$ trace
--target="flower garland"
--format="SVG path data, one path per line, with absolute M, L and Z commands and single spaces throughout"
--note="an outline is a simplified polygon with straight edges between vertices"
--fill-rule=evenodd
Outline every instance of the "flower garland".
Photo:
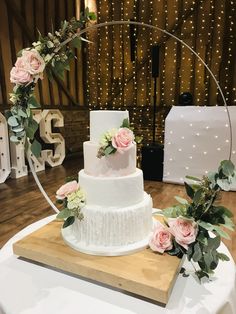
M 84 39 L 77 36 L 77 30 L 82 27 L 88 22 L 96 19 L 95 13 L 90 12 L 87 7 L 85 14 L 81 14 L 79 21 L 73 18 L 69 21 L 62 21 L 60 30 L 50 33 L 44 38 L 40 33 L 38 41 L 33 43 L 32 47 L 24 49 L 19 52 L 15 64 L 10 73 L 10 79 L 14 86 L 13 91 L 10 95 L 10 99 L 13 104 L 11 108 L 6 114 L 11 133 L 10 141 L 17 143 L 26 137 L 25 145 L 27 151 L 29 145 L 33 154 L 38 158 L 41 151 L 41 145 L 35 138 L 35 133 L 38 128 L 38 124 L 33 118 L 32 109 L 40 107 L 34 96 L 34 91 L 37 81 L 43 79 L 43 73 L 46 69 L 47 76 L 51 81 L 55 75 L 63 80 L 65 70 L 70 70 L 69 64 L 71 59 L 75 57 L 73 52 L 73 48 L 78 48 Z
M 195 275 L 200 279 L 212 275 L 220 260 L 225 261 L 229 260 L 228 256 L 217 251 L 221 241 L 221 237 L 229 240 L 229 236 L 221 227 L 234 231 L 233 215 L 231 211 L 218 203 L 221 190 L 229 191 L 231 184 L 236 183 L 236 173 L 234 165 L 231 161 L 226 160 L 221 162 L 218 171 L 205 176 L 201 180 L 194 177 L 186 177 L 191 180 L 192 184 L 185 183 L 186 192 L 190 200 L 183 199 L 177 196 L 175 197 L 179 204 L 163 210 L 163 212 L 157 212 L 153 215 L 160 215 L 164 216 L 164 224 L 158 221 L 155 223 L 152 235 L 149 242 L 149 246 L 153 251 L 161 253 L 166 252 L 171 255 L 175 255 L 181 258 L 185 253 L 189 261 L 197 263 L 199 269 L 195 268 Z

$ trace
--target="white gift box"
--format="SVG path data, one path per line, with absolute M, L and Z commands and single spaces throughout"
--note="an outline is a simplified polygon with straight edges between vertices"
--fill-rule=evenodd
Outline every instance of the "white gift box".
M 230 148 L 230 125 L 227 113 L 226 108 L 221 106 L 208 107 L 190 106 L 173 106 L 166 119 L 165 124 L 164 169 L 163 182 L 178 183 L 183 184 L 186 175 L 201 177 L 212 171 L 216 171 L 221 161 L 229 158 Z M 231 160 L 236 165 L 236 106 L 230 106 L 229 110 L 232 128 L 232 153 Z M 235 190 L 236 186 L 231 187 Z

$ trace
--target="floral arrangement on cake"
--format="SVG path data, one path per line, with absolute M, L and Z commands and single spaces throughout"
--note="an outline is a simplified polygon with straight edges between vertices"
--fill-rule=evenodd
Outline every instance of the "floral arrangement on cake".
M 135 138 L 132 128 L 130 128 L 130 126 L 128 118 L 127 118 L 123 120 L 122 124 L 119 129 L 114 128 L 102 134 L 99 144 L 100 145 L 98 151 L 97 156 L 98 158 L 102 158 L 104 156 L 108 156 L 117 152 L 122 153 L 130 147 L 134 142 L 135 140 L 138 144 L 139 143 L 143 140 L 141 136 L 136 136 Z
M 34 95 L 34 91 L 37 81 L 43 79 L 43 72 L 46 71 L 48 77 L 51 81 L 55 75 L 63 80 L 65 70 L 70 71 L 70 60 L 75 57 L 73 48 L 78 48 L 81 44 L 81 40 L 85 40 L 77 35 L 78 29 L 82 28 L 88 22 L 96 19 L 95 14 L 86 8 L 85 13 L 80 15 L 80 20 L 73 18 L 69 21 L 62 21 L 60 30 L 50 33 L 44 37 L 39 33 L 38 41 L 34 42 L 31 47 L 23 49 L 18 53 L 16 62 L 10 73 L 10 80 L 15 85 L 10 95 L 10 99 L 13 104 L 11 108 L 6 114 L 10 128 L 11 134 L 10 140 L 17 143 L 26 136 L 27 140 L 25 141 L 26 151 L 30 148 L 35 157 L 39 157 L 41 150 L 41 144 L 35 139 L 35 133 L 38 128 L 38 124 L 33 118 L 31 109 L 40 107 Z
M 219 204 L 221 190 L 229 191 L 231 183 L 236 183 L 236 174 L 235 167 L 231 161 L 227 160 L 221 162 L 217 172 L 211 173 L 201 179 L 187 176 L 188 179 L 191 180 L 192 184 L 185 183 L 185 187 L 189 200 L 175 196 L 178 204 L 163 210 L 163 213 L 157 212 L 153 215 L 160 215 L 164 216 L 163 223 L 156 221 L 152 235 L 148 244 L 152 250 L 161 254 L 165 252 L 171 255 L 175 255 L 181 258 L 185 253 L 189 261 L 193 262 L 194 272 L 199 279 L 212 275 L 220 260 L 225 261 L 229 261 L 229 257 L 217 250 L 220 245 L 221 238 L 229 239 L 229 236 L 224 229 L 234 230 L 233 216 L 230 210 Z M 194 262 L 198 265 L 198 269 L 194 266 Z M 184 269 L 184 275 L 187 275 Z
M 77 181 L 73 180 L 66 183 L 59 188 L 56 193 L 57 203 L 62 204 L 63 208 L 57 216 L 57 219 L 63 219 L 64 221 L 63 228 L 65 228 L 69 226 L 74 223 L 75 219 L 76 218 L 80 220 L 84 218 L 83 214 L 81 210 L 85 205 L 85 194 L 83 190 L 80 187 Z

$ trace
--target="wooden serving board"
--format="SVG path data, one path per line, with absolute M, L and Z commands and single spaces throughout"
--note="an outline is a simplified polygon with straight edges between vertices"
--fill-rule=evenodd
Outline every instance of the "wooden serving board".
M 51 266 L 55 267 L 61 270 L 82 276 L 87 279 L 92 279 L 100 283 L 104 283 L 113 287 L 121 289 L 165 304 L 167 303 L 177 276 L 181 266 L 181 260 L 176 257 L 170 256 L 167 254 L 162 255 L 154 253 L 149 249 L 130 255 L 113 257 L 95 256 L 84 254 L 74 250 L 65 244 L 61 236 L 60 230 L 62 223 L 59 221 L 53 221 L 17 242 L 13 246 L 13 250 L 16 255 Z

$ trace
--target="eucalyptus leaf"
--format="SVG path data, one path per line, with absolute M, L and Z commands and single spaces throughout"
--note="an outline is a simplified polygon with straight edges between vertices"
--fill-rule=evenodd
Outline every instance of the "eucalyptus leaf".
M 24 118 L 27 118 L 27 113 L 20 108 L 18 110 L 18 115 Z
M 40 106 L 37 101 L 35 97 L 34 96 L 30 96 L 32 97 L 29 97 L 28 102 L 27 102 L 29 107 L 32 108 L 40 108 Z
M 124 128 L 129 128 L 130 125 L 129 122 L 128 118 L 125 118 L 122 123 L 121 127 Z
M 196 177 L 187 175 L 186 178 L 190 180 L 199 182 L 202 180 Z
M 204 261 L 206 265 L 207 269 L 211 269 L 211 265 L 214 260 L 213 256 L 211 251 L 208 251 L 208 252 L 204 254 Z
M 56 217 L 58 219 L 66 219 L 71 216 L 71 211 L 69 209 L 65 208 L 66 209 L 61 210 Z
M 217 183 L 221 189 L 225 191 L 229 191 L 231 186 L 231 184 L 228 179 L 222 179 L 218 178 L 217 181 Z
M 30 119 L 29 122 L 29 127 L 33 129 L 35 132 L 38 128 L 38 124 L 34 119 Z
M 81 47 L 81 39 L 79 37 L 75 37 L 71 42 L 72 47 L 78 48 L 77 49 Z
M 19 123 L 16 117 L 14 116 L 10 116 L 8 119 L 8 124 L 13 127 L 15 127 L 19 125 Z
M 33 143 L 31 145 L 31 150 L 33 154 L 34 154 L 36 158 L 40 157 L 40 155 L 42 147 L 40 143 L 35 139 L 34 139 Z
M 26 134 L 27 138 L 28 138 L 32 140 L 34 137 L 35 132 L 32 128 L 28 127 L 26 129 Z
M 199 222 L 198 220 L 198 225 L 205 229 L 209 231 L 213 231 L 214 227 L 212 224 L 205 222 L 200 220 Z
M 19 133 L 23 131 L 25 129 L 21 126 L 19 125 L 15 127 L 12 127 L 12 131 L 15 133 Z
M 194 246 L 193 250 L 194 252 L 192 256 L 193 261 L 196 262 L 200 261 L 202 257 L 202 252 L 200 246 L 198 242 L 196 242 L 196 244 Z
M 114 153 L 115 153 L 116 150 L 117 149 L 111 146 L 109 146 L 107 147 L 106 148 L 104 152 L 106 157 L 107 156 L 111 154 Z
M 221 205 L 222 206 L 217 206 L 218 209 L 219 207 L 223 209 L 224 211 L 224 215 L 230 218 L 234 217 L 233 216 L 233 213 L 228 209 L 225 207 Z
M 53 83 L 53 77 L 52 70 L 49 65 L 48 67 L 47 65 L 46 70 L 46 72 L 47 76 L 51 83 L 52 81 Z
M 218 258 L 223 261 L 230 261 L 230 258 L 226 255 L 223 253 L 221 253 L 217 252 Z
M 202 188 L 199 188 L 195 193 L 193 199 L 193 201 L 195 204 L 199 202 L 202 196 L 203 191 L 204 192 Z
M 222 237 L 222 238 L 229 239 L 230 239 L 230 236 L 226 232 L 222 230 L 220 226 L 214 226 L 214 229 L 212 230 L 216 231 L 214 233 Z
M 184 205 L 188 205 L 189 204 L 187 200 L 178 196 L 175 196 L 175 198 L 180 204 Z
M 188 196 L 192 199 L 194 196 L 194 190 L 188 183 L 184 182 L 186 192 Z
M 226 223 L 222 224 L 224 227 L 232 231 L 234 231 L 235 227 L 234 223 L 233 222 L 228 216 L 224 215 L 223 214 L 223 218 L 225 222 Z
M 71 216 L 67 218 L 63 225 L 63 228 L 65 228 L 73 224 L 75 220 L 75 217 L 73 216 Z
M 31 119 L 33 120 L 29 120 L 29 123 L 26 129 L 26 136 L 32 140 L 33 138 L 34 140 L 34 137 L 35 133 L 38 128 L 38 124 L 35 120 Z
M 228 177 L 229 176 L 233 175 L 234 173 L 235 166 L 234 165 L 232 162 L 233 161 L 227 160 L 223 160 L 222 162 L 221 160 L 220 167 L 221 168 L 224 175 Z
M 200 270 L 199 270 L 195 273 L 199 280 L 201 281 L 201 279 L 205 277 L 209 278 L 209 276 L 207 272 Z
M 221 240 L 220 236 L 217 236 L 213 238 L 209 238 L 207 242 L 208 242 L 208 248 L 209 250 L 216 249 L 220 246 Z

